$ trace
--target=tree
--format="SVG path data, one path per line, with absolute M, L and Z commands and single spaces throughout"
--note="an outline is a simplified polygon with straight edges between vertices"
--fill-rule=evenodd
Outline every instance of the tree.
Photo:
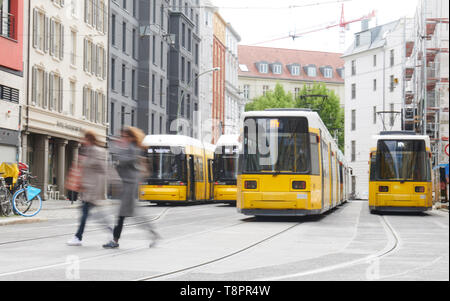
M 308 108 L 317 112 L 333 137 L 337 134 L 339 148 L 344 152 L 344 111 L 340 105 L 340 99 L 333 91 L 326 88 L 325 84 L 320 83 L 316 83 L 309 89 L 305 84 L 299 95 L 295 101 L 295 107 L 300 108 Z
M 259 111 L 272 108 L 293 108 L 295 104 L 294 98 L 291 92 L 286 93 L 282 85 L 277 83 L 274 91 L 269 91 L 264 95 L 254 99 L 254 100 L 246 105 L 245 111 Z

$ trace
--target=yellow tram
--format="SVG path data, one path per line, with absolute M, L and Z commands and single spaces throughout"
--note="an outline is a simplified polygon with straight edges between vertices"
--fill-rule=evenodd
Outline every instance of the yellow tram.
M 152 203 L 176 203 L 199 202 L 210 201 L 212 194 L 212 163 L 214 154 L 214 150 L 213 146 L 204 144 L 200 141 L 187 136 L 177 135 L 151 135 L 144 139 L 143 144 L 147 151 L 148 176 L 140 186 L 139 193 L 139 197 L 141 201 L 148 201 Z
M 223 203 L 236 204 L 236 192 L 238 161 L 240 146 L 239 139 L 239 135 L 222 135 L 217 142 L 215 150 L 213 167 L 214 173 L 214 196 L 213 201 L 217 203 Z
M 297 216 L 321 214 L 347 201 L 347 193 L 348 169 L 345 159 L 331 135 L 317 113 L 309 110 L 301 109 L 272 109 L 267 111 L 248 112 L 244 114 L 244 125 L 242 151 L 240 155 L 237 188 L 237 204 L 238 212 L 248 215 L 285 216 Z
M 371 212 L 382 211 L 405 211 L 420 212 L 432 209 L 432 189 L 431 166 L 431 153 L 430 140 L 428 136 L 417 135 L 413 132 L 383 132 L 379 135 L 374 137 L 374 146 L 371 150 L 370 167 L 369 192 L 369 207 Z

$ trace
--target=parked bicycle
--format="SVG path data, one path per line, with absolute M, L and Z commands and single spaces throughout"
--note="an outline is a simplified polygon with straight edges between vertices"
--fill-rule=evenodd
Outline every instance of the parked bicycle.
M 13 208 L 12 207 L 11 198 L 11 194 L 9 188 L 6 183 L 5 178 L 3 178 L 4 173 L 0 173 L 0 214 L 4 216 L 9 216 L 12 212 Z
M 6 164 L 7 168 L 7 172 L 0 172 L 0 213 L 5 216 L 9 215 L 13 212 L 17 215 L 21 215 L 25 217 L 31 217 L 36 215 L 42 209 L 42 200 L 40 196 L 41 190 L 30 185 L 30 179 L 35 179 L 28 170 L 28 166 L 25 164 L 19 163 L 19 169 L 16 164 Z M 5 171 L 5 163 L 1 165 Z
M 30 179 L 34 179 L 37 177 L 33 177 L 30 172 L 26 171 L 21 171 L 21 174 L 18 179 L 14 188 L 12 199 L 12 203 L 14 212 L 25 217 L 30 217 L 34 216 L 39 213 L 42 207 L 42 200 L 40 196 L 41 190 L 37 188 L 30 185 L 29 184 Z

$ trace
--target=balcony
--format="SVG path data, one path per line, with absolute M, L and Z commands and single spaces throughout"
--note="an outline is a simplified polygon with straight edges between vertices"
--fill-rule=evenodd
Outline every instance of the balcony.
M 15 22 L 15 18 L 14 15 L 0 11 L 0 36 L 15 40 L 17 39 L 16 34 Z

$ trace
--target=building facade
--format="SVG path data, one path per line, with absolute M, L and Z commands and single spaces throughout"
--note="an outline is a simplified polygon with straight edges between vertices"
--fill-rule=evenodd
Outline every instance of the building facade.
M 270 90 L 274 90 L 277 83 L 282 84 L 287 92 L 291 92 L 295 97 L 299 92 L 305 85 L 311 85 L 315 82 L 320 82 L 325 84 L 327 88 L 334 91 L 339 97 L 343 106 L 345 93 L 343 68 L 345 62 L 339 57 L 343 54 L 312 51 L 251 46 L 239 45 L 238 49 L 239 53 L 239 89 L 242 93 L 243 99 L 247 102 L 263 95 Z
M 194 111 L 198 111 L 198 105 L 199 85 L 198 81 L 200 60 L 200 45 L 201 39 L 199 35 L 199 25 L 200 20 L 199 9 L 200 4 L 199 0 L 191 0 L 189 1 L 172 1 L 169 13 L 169 29 L 173 42 L 169 49 L 168 60 L 168 74 L 169 82 L 168 95 L 166 132 L 171 133 L 182 133 L 185 135 L 193 137 L 196 123 L 194 120 Z
M 200 67 L 199 74 L 203 74 L 198 78 L 199 86 L 199 106 L 197 114 L 197 122 L 198 134 L 196 138 L 205 142 L 210 143 L 212 140 L 212 128 L 213 122 L 212 118 L 213 96 L 213 72 L 208 72 L 215 67 L 213 64 L 213 54 L 214 32 L 213 22 L 214 14 L 217 10 L 217 8 L 213 6 L 209 0 L 201 0 L 200 19 L 200 35 L 202 38 L 200 45 Z
M 140 40 L 139 33 L 140 27 L 138 17 L 141 1 L 119 0 L 110 0 L 109 19 L 109 56 L 108 60 L 109 68 L 108 105 L 109 130 L 108 135 L 112 138 L 117 137 L 120 133 L 120 129 L 126 126 L 137 126 L 138 102 L 138 95 L 137 84 L 139 71 L 138 64 Z
M 29 53 L 27 70 L 28 90 L 24 113 L 22 117 L 24 126 L 22 134 L 23 161 L 29 164 L 31 171 L 37 178 L 37 186 L 42 189 L 44 198 L 48 198 L 49 190 L 58 191 L 61 198 L 65 198 L 64 183 L 66 173 L 73 159 L 77 157 L 83 130 L 90 130 L 96 133 L 101 143 L 106 145 L 107 125 L 107 109 L 108 11 L 108 0 L 65 1 L 59 0 L 29 0 L 29 19 L 30 37 L 27 49 Z
M 353 171 L 351 189 L 354 198 L 361 199 L 368 199 L 368 192 L 370 148 L 373 136 L 378 134 L 382 131 L 397 131 L 402 129 L 402 116 L 404 88 L 403 73 L 406 49 L 403 40 L 412 20 L 402 19 L 387 24 L 364 30 L 355 34 L 354 44 L 342 55 L 345 62 L 345 155 Z
M 21 121 L 20 117 L 22 112 L 21 108 L 24 102 L 25 93 L 24 60 L 24 36 L 28 33 L 24 30 L 25 18 L 25 12 L 23 0 L 0 1 L 0 163 L 5 162 L 14 163 L 20 161 L 20 141 Z
M 226 89 L 225 85 L 226 65 L 226 31 L 227 25 L 225 21 L 218 12 L 215 12 L 213 18 L 213 66 L 221 69 L 219 71 L 213 73 L 213 91 L 212 114 L 213 123 L 212 124 L 212 139 L 211 143 L 215 144 L 224 132 L 225 124 L 225 93 Z
M 242 100 L 241 91 L 239 91 L 238 74 L 238 67 L 239 63 L 238 52 L 238 44 L 241 40 L 239 35 L 229 23 L 227 23 L 226 30 L 226 43 L 225 74 L 225 123 L 224 134 L 233 134 L 235 135 L 240 134 L 240 117 L 244 110 L 244 104 Z
M 449 121 L 449 57 L 448 53 L 449 45 L 449 2 L 444 0 L 420 0 L 418 4 L 413 24 L 412 34 L 408 34 L 404 44 L 407 49 L 407 56 L 404 76 L 406 80 L 405 109 L 404 116 L 404 128 L 413 131 L 430 136 L 431 145 L 433 156 L 432 160 L 434 166 L 448 164 L 448 156 L 445 149 L 448 145 Z

